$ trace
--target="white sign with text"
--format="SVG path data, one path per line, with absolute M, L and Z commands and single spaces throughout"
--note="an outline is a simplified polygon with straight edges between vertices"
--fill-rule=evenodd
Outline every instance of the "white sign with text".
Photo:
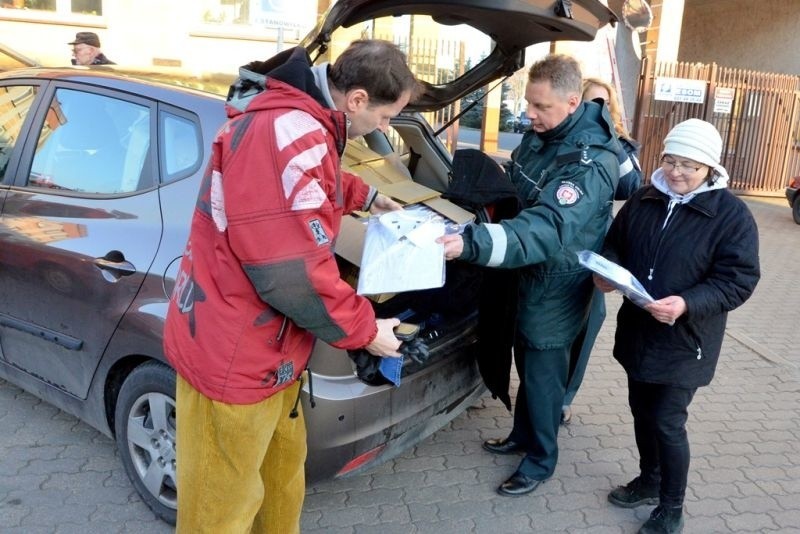
M 705 100 L 706 86 L 706 82 L 702 80 L 685 79 L 681 78 L 657 77 L 655 85 L 655 100 L 702 104 Z

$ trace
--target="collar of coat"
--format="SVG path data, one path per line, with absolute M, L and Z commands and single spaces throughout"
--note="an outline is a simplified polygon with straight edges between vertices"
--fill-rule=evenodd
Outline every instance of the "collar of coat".
M 712 218 L 716 216 L 720 208 L 720 203 L 724 194 L 730 194 L 726 189 L 722 188 L 707 191 L 703 194 L 694 196 L 690 201 L 684 205 L 708 217 Z M 642 192 L 641 197 L 642 201 L 658 201 L 668 206 L 671 198 L 651 184 L 642 188 Z
M 553 129 L 540 133 L 530 130 L 525 133 L 518 149 L 532 150 L 538 152 L 548 145 L 559 143 L 558 154 L 574 152 L 576 147 L 593 147 L 606 150 L 615 154 L 621 149 L 607 106 L 601 106 L 594 102 L 582 102 L 577 109 Z

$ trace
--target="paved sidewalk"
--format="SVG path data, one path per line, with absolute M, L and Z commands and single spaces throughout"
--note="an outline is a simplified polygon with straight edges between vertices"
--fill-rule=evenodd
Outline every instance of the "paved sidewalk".
M 303 532 L 348 533 L 513 533 L 517 532 L 632 533 L 647 519 L 651 506 L 631 511 L 614 507 L 605 501 L 608 490 L 638 475 L 638 462 L 628 406 L 625 374 L 611 356 L 616 311 L 622 299 L 614 294 L 608 297 L 608 317 L 599 338 L 582 387 L 573 405 L 573 423 L 559 434 L 560 460 L 554 476 L 532 494 L 517 498 L 500 497 L 493 490 L 515 470 L 520 457 L 493 456 L 480 448 L 483 439 L 507 436 L 513 420 L 500 402 L 487 396 L 464 415 L 403 456 L 358 477 L 319 484 L 309 488 L 302 521 Z M 794 225 L 786 200 L 747 200 L 760 225 L 763 279 L 751 300 L 731 315 L 716 378 L 709 387 L 700 388 L 690 409 L 689 431 L 692 448 L 692 462 L 686 504 L 686 533 L 741 532 L 800 532 L 800 326 L 797 322 L 800 294 L 793 267 L 800 264 L 800 226 Z
M 623 510 L 606 503 L 606 492 L 637 474 L 637 459 L 627 402 L 625 374 L 611 356 L 618 296 L 608 298 L 609 312 L 574 407 L 573 424 L 563 428 L 559 438 L 561 457 L 554 477 L 530 495 L 512 499 L 496 495 L 495 487 L 512 473 L 520 458 L 494 456 L 480 449 L 483 439 L 508 435 L 512 419 L 500 402 L 486 396 L 464 414 L 404 455 L 355 477 L 309 486 L 302 519 L 303 533 L 490 533 L 634 533 L 651 509 Z M 794 267 L 800 264 L 800 226 L 794 225 L 786 200 L 747 200 L 761 227 L 763 278 L 752 299 L 731 315 L 716 378 L 711 386 L 699 390 L 690 409 L 689 433 L 692 446 L 692 461 L 687 498 L 686 533 L 800 533 L 800 344 L 800 295 Z M 111 441 L 74 418 L 0 380 L 0 532 L 25 534 L 54 533 L 170 533 L 173 529 L 153 517 L 128 482 Z

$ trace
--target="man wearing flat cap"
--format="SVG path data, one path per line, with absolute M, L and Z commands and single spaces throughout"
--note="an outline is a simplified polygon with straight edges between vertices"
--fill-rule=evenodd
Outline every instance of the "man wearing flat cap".
M 100 65 L 115 64 L 104 55 L 100 48 L 100 41 L 98 35 L 93 32 L 77 32 L 74 41 L 67 43 L 72 46 L 72 54 L 73 56 L 71 61 L 73 65 L 82 65 L 86 66 L 93 65 Z

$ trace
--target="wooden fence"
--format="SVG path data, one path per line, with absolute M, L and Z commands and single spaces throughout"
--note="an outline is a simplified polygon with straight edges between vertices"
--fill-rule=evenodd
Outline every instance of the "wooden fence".
M 692 117 L 703 119 L 715 125 L 723 138 L 723 164 L 731 176 L 730 188 L 739 193 L 774 196 L 782 195 L 790 177 L 800 175 L 800 76 L 767 73 L 720 67 L 714 64 L 667 63 L 654 61 L 650 58 L 643 61 L 638 94 L 638 102 L 632 134 L 642 145 L 640 158 L 646 178 L 658 166 L 664 138 L 669 130 L 678 123 Z

